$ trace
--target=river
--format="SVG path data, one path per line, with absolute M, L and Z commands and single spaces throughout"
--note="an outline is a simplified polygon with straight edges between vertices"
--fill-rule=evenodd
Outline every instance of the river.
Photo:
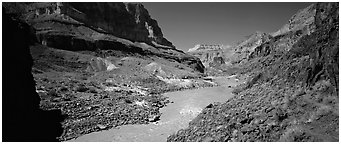
M 72 142 L 166 142 L 167 137 L 172 134 L 183 128 L 188 127 L 189 122 L 199 114 L 201 110 L 211 103 L 218 102 L 224 102 L 233 96 L 231 87 L 232 87 L 242 82 L 232 77 L 217 77 L 212 80 L 221 86 L 189 90 L 165 93 L 164 95 L 169 98 L 169 100 L 174 103 L 170 103 L 165 107 L 160 110 L 162 114 L 159 121 L 152 123 L 144 125 L 126 125 L 118 127 L 103 131 L 90 133 L 69 141 Z

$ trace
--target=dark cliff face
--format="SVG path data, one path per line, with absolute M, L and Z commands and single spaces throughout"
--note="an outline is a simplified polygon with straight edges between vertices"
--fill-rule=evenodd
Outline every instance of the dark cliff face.
M 201 76 L 205 69 L 199 59 L 176 49 L 166 40 L 161 38 L 162 34 L 160 29 L 153 25 L 157 25 L 156 21 L 152 20 L 142 5 L 117 3 L 84 3 L 3 3 L 3 10 L 11 15 L 3 20 L 4 52 L 10 58 L 4 58 L 4 68 L 8 72 L 4 72 L 4 86 L 3 103 L 3 141 L 62 141 L 68 140 L 89 133 L 128 124 L 145 124 L 150 122 L 148 118 L 154 115 L 159 115 L 159 108 L 164 106 L 151 104 L 150 108 L 142 109 L 130 104 L 141 96 L 139 92 L 117 91 L 108 91 L 107 87 L 113 86 L 137 88 L 146 87 L 152 96 L 141 98 L 152 103 L 160 103 L 160 100 L 165 105 L 164 99 L 159 93 L 176 90 L 177 86 L 162 81 L 155 75 L 155 71 L 145 70 L 146 65 L 154 62 L 161 66 L 166 78 L 196 78 Z M 18 56 L 22 66 L 13 66 L 13 56 Z M 61 114 L 68 115 L 63 121 Z M 32 71 L 32 56 L 34 61 Z M 15 16 L 15 20 L 11 19 Z
M 276 36 L 268 42 L 265 43 L 257 47 L 254 52 L 250 54 L 249 60 L 250 62 L 260 60 L 264 60 L 265 65 L 262 66 L 266 67 L 270 65 L 283 65 L 273 69 L 268 69 L 268 72 L 275 75 L 279 74 L 289 81 L 294 81 L 298 82 L 303 81 L 309 85 L 312 85 L 321 78 L 329 77 L 334 86 L 337 86 L 338 70 L 338 22 L 336 22 L 338 19 L 338 7 L 335 6 L 335 3 L 318 3 L 308 7 L 309 8 L 314 8 L 313 13 L 313 23 L 310 18 L 306 20 L 314 24 L 314 32 L 310 33 L 302 29 L 297 29 L 293 31 L 289 31 L 284 34 Z M 302 64 L 298 66 L 298 71 L 294 72 L 295 68 L 290 68 L 290 70 L 286 71 L 287 66 L 284 65 L 293 61 L 294 58 L 294 61 L 301 60 Z M 255 65 L 248 68 L 251 71 L 261 67 Z M 284 76 L 288 73 L 292 73 L 290 77 Z
M 176 49 L 169 41 L 164 38 L 160 28 L 155 20 L 151 18 L 146 9 L 141 4 L 121 3 L 4 3 L 4 6 L 8 12 L 19 15 L 36 29 L 36 33 L 38 42 L 45 46 L 72 51 L 93 51 L 110 50 L 121 51 L 125 53 L 133 53 L 143 55 L 157 56 L 166 59 L 170 59 L 185 64 L 196 71 L 203 72 L 203 66 L 199 59 L 184 53 Z
M 73 18 L 80 21 L 84 21 L 85 23 L 102 29 L 116 36 L 134 41 L 151 43 L 153 41 L 161 45 L 169 46 L 174 48 L 171 42 L 164 38 L 161 30 L 157 23 L 157 21 L 151 18 L 148 12 L 142 4 L 122 3 L 64 3 L 65 7 L 66 14 L 69 14 L 67 9 L 74 9 L 78 11 L 84 15 L 84 18 L 79 18 L 71 14 L 69 15 Z M 64 11 L 62 6 L 62 13 Z
M 56 137 L 60 136 L 62 133 L 62 128 L 60 123 L 63 119 L 63 117 L 60 110 L 44 111 L 39 108 L 40 99 L 35 88 L 35 82 L 31 73 L 31 69 L 33 62 L 29 49 L 29 46 L 35 42 L 35 35 L 31 32 L 34 32 L 32 28 L 25 23 L 18 20 L 15 16 L 7 14 L 3 11 L 3 53 L 3 81 L 2 110 L 3 114 L 2 125 L 3 126 L 2 133 L 2 141 L 57 141 Z M 20 66 L 13 66 L 13 56 L 19 59 L 14 61 L 20 63 Z
M 323 79 L 329 79 L 337 92 L 338 90 L 338 77 L 339 69 L 338 71 L 339 55 L 339 42 L 338 44 L 339 36 L 339 25 L 338 23 L 339 19 L 338 10 L 339 12 L 338 3 L 318 3 L 316 6 L 316 17 L 315 15 L 316 30 L 313 34 L 305 36 L 289 51 L 288 55 L 291 59 L 293 56 L 294 58 L 306 56 L 309 58 L 309 63 L 305 73 L 303 75 L 307 75 L 305 82 L 309 85 L 315 84 L 318 80 Z
M 61 21 L 69 23 L 85 25 L 94 29 L 98 31 L 111 34 L 120 38 L 126 39 L 130 40 L 134 42 L 143 42 L 147 43 L 151 45 L 162 45 L 170 48 L 174 48 L 171 42 L 164 38 L 160 27 L 158 26 L 157 21 L 151 18 L 148 12 L 143 6 L 142 4 L 122 3 L 108 3 L 104 2 L 94 3 L 78 3 L 35 3 L 25 4 L 26 17 L 25 18 L 28 22 L 35 23 L 44 21 L 53 20 Z M 58 17 L 64 17 L 60 19 Z
M 256 47 L 254 52 L 252 52 L 248 58 L 248 63 L 243 67 L 245 71 L 242 73 L 246 73 L 259 70 L 269 75 L 262 78 L 267 81 L 273 77 L 278 77 L 287 82 L 300 83 L 304 83 L 309 86 L 313 85 L 318 81 L 322 79 L 329 79 L 333 86 L 337 89 L 338 82 L 338 21 L 338 8 L 335 3 L 319 3 L 312 5 L 305 9 L 309 9 L 313 13 L 313 22 L 310 18 L 305 20 L 309 22 L 301 22 L 303 25 L 295 27 L 305 27 L 307 23 L 314 24 L 312 32 L 305 29 L 297 29 L 275 36 L 271 40 Z M 315 10 L 311 10 L 312 7 Z

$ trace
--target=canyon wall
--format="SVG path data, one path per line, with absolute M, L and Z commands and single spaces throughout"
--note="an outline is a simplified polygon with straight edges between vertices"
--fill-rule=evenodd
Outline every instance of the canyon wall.
M 163 37 L 163 34 L 156 20 L 152 19 L 148 12 L 142 4 L 128 3 L 107 3 L 103 2 L 95 3 L 62 3 L 58 2 L 56 3 L 26 3 L 25 9 L 26 13 L 25 19 L 32 23 L 40 22 L 53 19 L 53 20 L 76 24 L 85 25 L 90 27 L 97 31 L 111 34 L 121 38 L 130 40 L 134 42 L 145 42 L 152 45 L 161 45 L 170 48 L 175 48 L 167 39 Z

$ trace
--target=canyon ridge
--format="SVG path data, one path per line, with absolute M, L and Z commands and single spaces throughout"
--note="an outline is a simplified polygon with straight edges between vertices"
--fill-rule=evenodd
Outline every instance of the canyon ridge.
M 141 3 L 101 2 L 92 3 L 52 2 L 3 2 L 3 27 L 4 77 L 3 110 L 3 141 L 68 141 L 97 132 L 102 132 L 129 125 L 143 125 L 157 123 L 163 118 L 162 109 L 174 103 L 167 96 L 170 92 L 200 89 L 204 90 L 213 87 L 231 89 L 234 96 L 221 103 L 211 103 L 198 112 L 190 121 L 187 126 L 166 137 L 168 142 L 200 142 L 293 141 L 297 142 L 310 141 L 325 141 L 330 142 L 339 141 L 339 95 L 338 91 L 339 83 L 339 43 L 339 8 L 338 3 L 316 3 L 300 10 L 294 15 L 277 31 L 271 33 L 255 32 L 232 45 L 210 44 L 197 44 L 186 52 L 178 49 L 170 41 L 165 38 L 156 20 L 151 17 L 147 9 Z M 14 66 L 12 60 L 14 56 L 20 60 L 20 66 Z M 233 79 L 238 85 L 227 84 Z M 216 81 L 217 77 L 224 82 Z

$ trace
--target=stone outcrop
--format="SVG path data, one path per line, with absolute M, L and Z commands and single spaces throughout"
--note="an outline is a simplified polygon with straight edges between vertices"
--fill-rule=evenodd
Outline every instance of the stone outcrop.
M 249 60 L 253 58 L 260 57 L 264 57 L 270 54 L 271 53 L 276 53 L 276 55 L 281 55 L 291 50 L 296 43 L 303 37 L 312 34 L 317 28 L 317 21 L 319 20 L 316 20 L 317 8 L 316 4 L 313 4 L 309 6 L 308 7 L 298 11 L 295 15 L 291 17 L 288 24 L 285 24 L 281 29 L 271 35 L 274 37 L 270 40 L 262 44 L 255 48 L 255 50 L 249 54 L 248 59 Z
M 223 68 L 232 64 L 237 64 L 241 62 L 246 62 L 250 56 L 255 50 L 257 47 L 269 41 L 273 37 L 269 34 L 261 32 L 255 32 L 255 33 L 248 36 L 243 40 L 239 42 L 232 46 L 227 46 L 225 47 L 221 45 L 197 45 L 193 48 L 189 49 L 188 54 L 190 54 L 197 57 L 202 61 L 203 65 L 207 68 L 219 69 Z
M 305 36 L 297 42 L 289 52 L 287 58 L 308 57 L 309 59 L 309 64 L 307 68 L 306 66 L 306 71 L 300 75 L 305 78 L 305 83 L 310 86 L 315 84 L 317 81 L 325 79 L 329 80 L 336 92 L 338 93 L 339 83 L 339 43 L 338 44 L 339 37 L 339 8 L 338 3 L 317 3 L 316 6 L 316 14 L 314 20 L 316 27 L 316 31 L 310 35 Z
M 257 47 L 264 43 L 269 41 L 272 37 L 272 36 L 266 33 L 262 32 L 256 32 L 246 37 L 243 41 L 239 42 L 236 46 L 233 47 L 233 55 L 227 59 L 233 64 L 238 63 L 239 63 L 246 60 L 253 51 L 255 51 L 256 47 Z
M 167 75 L 163 70 L 161 65 L 155 62 L 153 62 L 149 64 L 145 66 L 144 65 L 144 70 L 151 72 L 153 75 L 158 75 L 163 77 L 167 77 Z
M 286 24 L 280 29 L 272 34 L 274 37 L 291 31 L 304 30 L 308 32 L 309 34 L 313 32 L 315 28 L 314 18 L 316 11 L 316 6 L 314 3 L 306 8 L 300 10 L 294 15 L 290 18 L 288 23 Z
M 210 64 L 217 62 L 213 59 L 215 59 L 219 58 L 223 60 L 218 62 L 221 64 L 225 63 L 223 58 L 224 56 L 222 51 L 218 51 L 218 50 L 216 51 L 205 51 L 195 52 L 191 52 L 190 54 L 199 58 L 200 58 L 201 61 L 205 67 L 210 67 Z
M 193 48 L 189 49 L 187 53 L 199 58 L 205 67 L 206 68 L 218 68 L 220 65 L 225 64 L 225 56 L 224 54 L 226 49 L 230 48 L 230 46 L 218 45 L 199 44 L 194 46 Z
M 103 58 L 98 57 L 96 58 L 92 58 L 90 61 L 90 65 L 89 65 L 87 70 L 90 71 L 100 72 L 101 71 L 110 71 L 117 68 L 115 65 L 108 60 Z
M 164 38 L 161 29 L 158 25 L 156 20 L 152 19 L 147 11 L 142 4 L 124 3 L 106 3 L 102 2 L 96 3 L 63 3 L 57 2 L 55 3 L 24 3 L 25 19 L 32 24 L 41 23 L 48 21 L 57 21 L 77 25 L 84 25 L 90 27 L 95 30 L 98 31 L 111 34 L 120 38 L 127 39 L 136 42 L 145 42 L 151 45 L 154 43 L 160 45 L 170 48 L 174 48 L 171 42 Z
M 29 49 L 29 46 L 34 44 L 36 41 L 33 29 L 28 25 L 26 23 L 22 22 L 14 15 L 7 14 L 3 9 L 2 15 L 3 41 L 2 49 L 3 51 L 3 81 L 2 106 L 2 141 L 7 142 L 28 142 L 43 141 L 48 142 L 53 141 L 57 141 L 57 137 L 61 135 L 63 130 L 60 122 L 62 122 L 64 118 L 61 114 L 61 110 L 55 110 L 47 111 L 41 110 L 39 106 L 40 102 L 40 96 L 36 93 L 35 82 L 31 73 L 33 62 Z M 13 68 L 13 57 L 18 57 L 21 65 Z
M 205 50 L 219 50 L 223 49 L 223 45 L 216 45 L 202 44 L 198 44 L 196 45 L 192 48 L 189 49 L 188 52 L 198 51 Z
M 137 55 L 154 56 L 184 64 L 196 71 L 203 72 L 204 67 L 198 58 L 189 55 L 177 49 L 167 40 L 163 36 L 161 30 L 158 26 L 156 21 L 149 16 L 148 11 L 144 8 L 142 4 L 120 3 L 3 3 L 5 9 L 11 13 L 19 15 L 35 28 L 38 41 L 43 45 L 54 48 L 72 51 L 92 51 L 96 52 L 106 50 L 112 50 L 129 55 Z
M 314 18 L 316 11 L 316 5 L 313 4 L 308 7 L 298 11 L 295 15 L 290 18 L 289 22 L 276 32 L 269 34 L 262 32 L 256 32 L 248 36 L 243 40 L 237 43 L 230 48 L 232 50 L 209 48 L 199 45 L 198 45 L 193 48 L 191 48 L 188 52 L 193 55 L 200 58 L 205 66 L 206 68 L 211 67 L 212 63 L 215 66 L 220 65 L 220 64 L 212 61 L 216 57 L 216 59 L 223 59 L 224 63 L 238 64 L 242 64 L 253 58 L 267 56 L 270 52 L 274 52 L 282 54 L 290 50 L 295 43 L 304 35 L 309 35 L 315 31 L 316 27 Z M 215 50 L 214 52 L 210 50 Z
M 257 46 L 254 51 L 250 51 L 252 52 L 247 56 L 248 60 L 258 57 L 263 57 L 268 55 L 271 53 L 277 53 L 277 55 L 280 55 L 285 53 L 290 50 L 295 43 L 302 37 L 306 35 L 310 35 L 312 33 L 316 30 L 315 18 L 316 10 L 316 6 L 317 5 L 313 4 L 309 6 L 308 7 L 298 11 L 295 15 L 290 18 L 289 22 L 282 27 L 282 28 L 275 32 L 271 34 L 272 38 L 268 41 L 265 42 L 260 45 Z

